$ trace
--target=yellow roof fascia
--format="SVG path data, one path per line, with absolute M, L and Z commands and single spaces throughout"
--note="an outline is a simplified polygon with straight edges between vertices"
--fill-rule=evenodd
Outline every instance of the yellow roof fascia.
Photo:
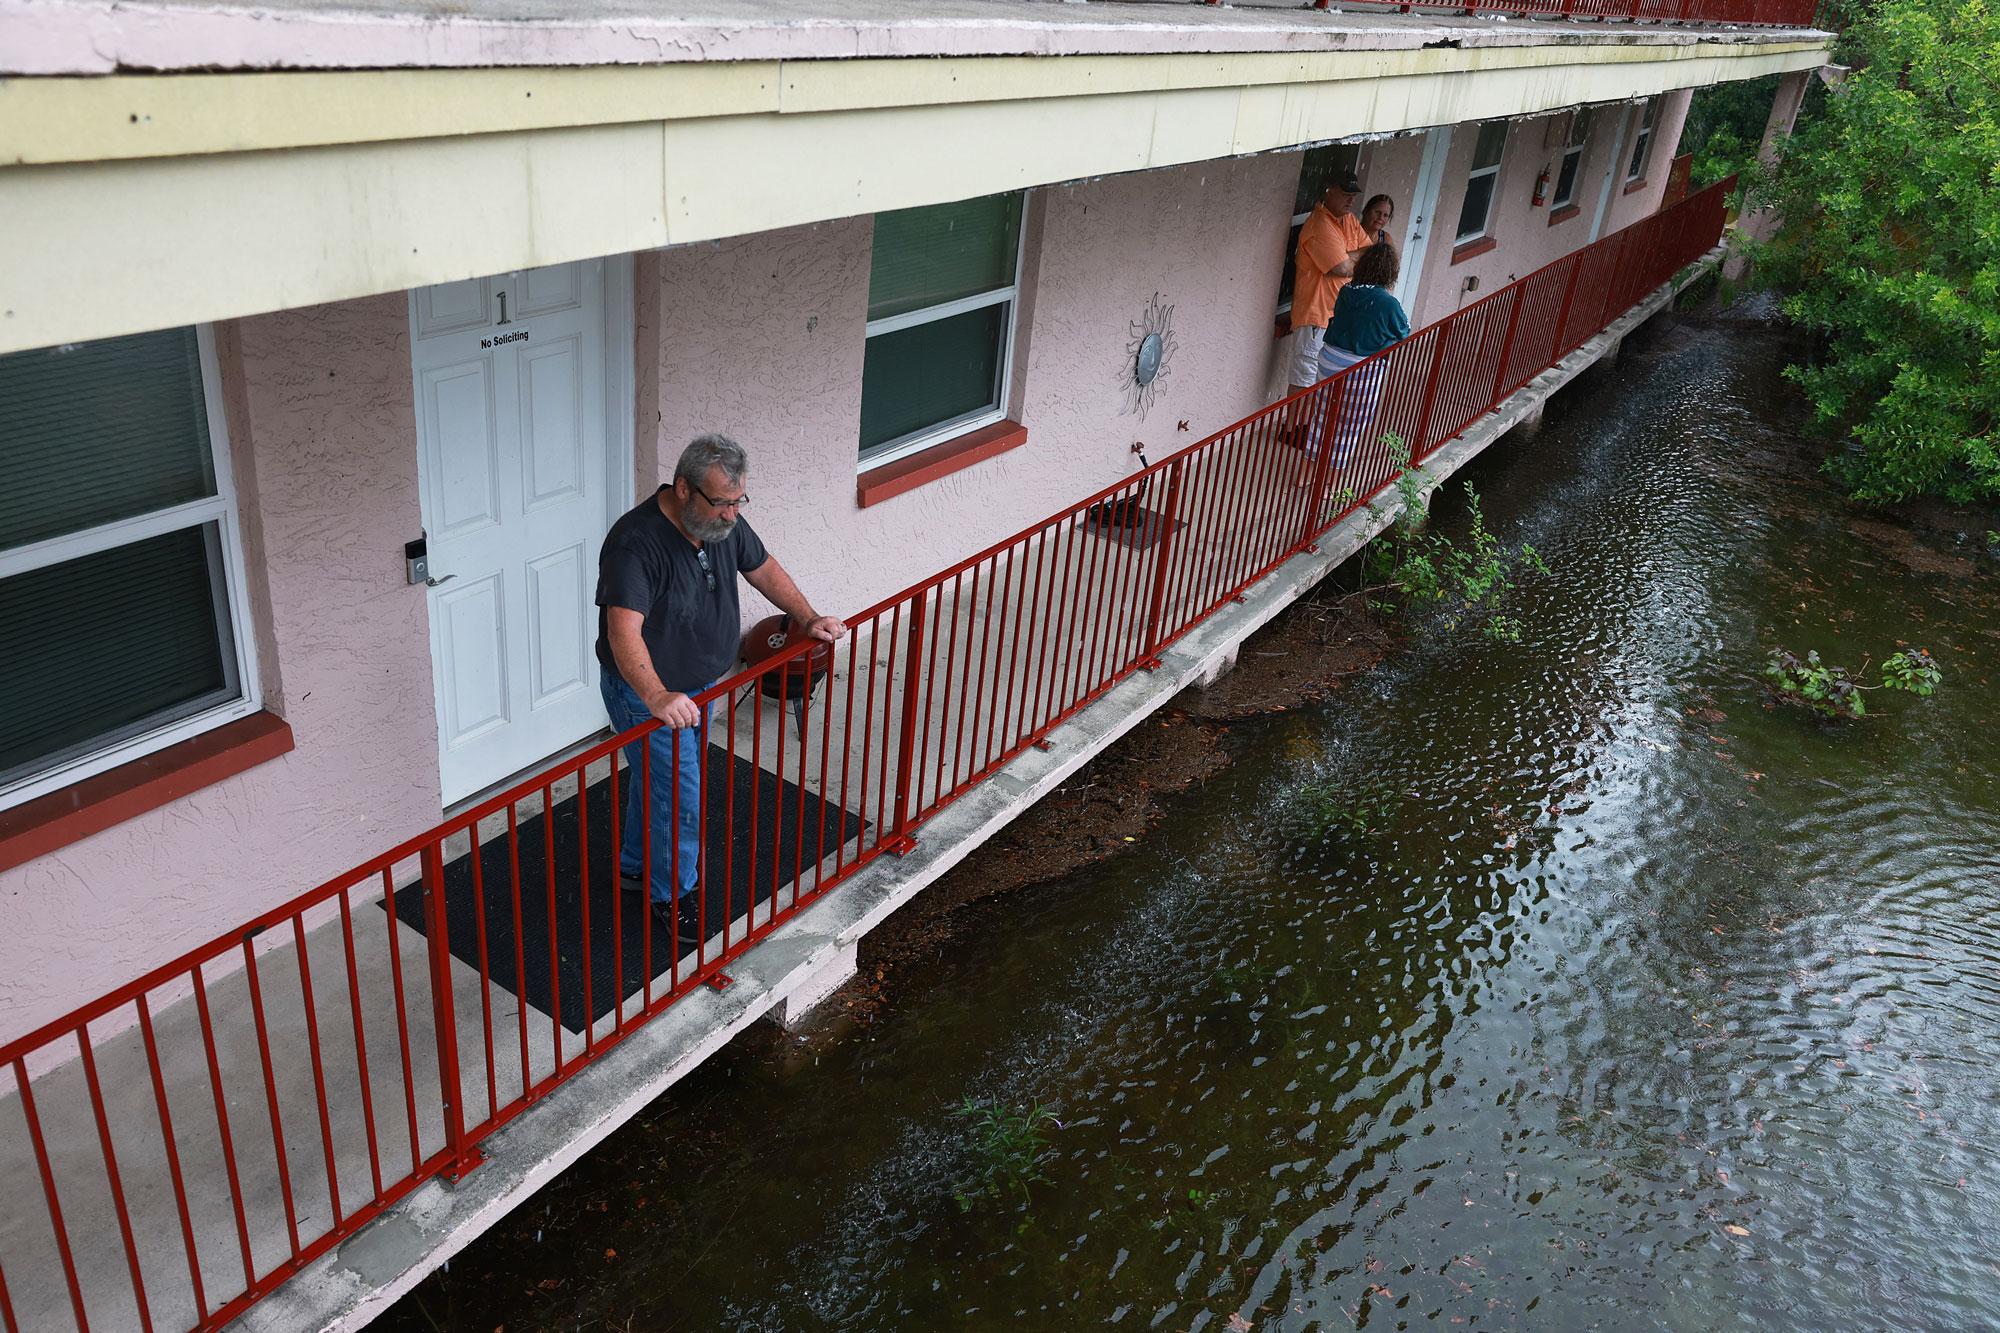
M 330 71 L 0 79 L 0 164 L 22 165 L 146 159 L 772 113 L 795 114 L 1151 92 L 1303 85 L 1426 75 L 1688 61 L 1746 60 L 1827 47 L 1823 38 L 1799 41 L 1640 43 L 1568 42 L 1496 47 L 1261 53 L 866 59 L 622 66 Z

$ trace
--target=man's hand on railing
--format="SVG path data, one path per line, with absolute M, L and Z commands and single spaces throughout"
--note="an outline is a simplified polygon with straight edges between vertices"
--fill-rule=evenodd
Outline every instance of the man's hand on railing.
M 835 616 L 820 615 L 814 617 L 806 624 L 805 631 L 808 636 L 825 642 L 833 642 L 847 634 L 848 626 Z
M 701 721 L 701 710 L 687 694 L 676 692 L 667 692 L 649 707 L 652 713 L 669 729 L 691 729 L 699 726 Z

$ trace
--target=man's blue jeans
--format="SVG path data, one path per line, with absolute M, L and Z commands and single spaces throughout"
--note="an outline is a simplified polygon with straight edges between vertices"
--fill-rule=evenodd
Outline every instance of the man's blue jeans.
M 662 727 L 624 748 L 629 767 L 620 858 L 621 874 L 638 876 L 645 857 L 645 831 L 650 827 L 652 871 L 648 878 L 650 900 L 669 903 L 674 895 L 670 887 L 678 877 L 681 895 L 693 894 L 699 882 L 704 754 L 709 709 L 704 708 L 700 727 L 674 730 Z M 601 692 L 615 733 L 622 733 L 649 721 L 653 715 L 636 693 L 614 670 L 600 669 Z M 678 829 L 676 833 L 676 774 L 678 778 Z M 646 779 L 650 777 L 651 801 L 647 802 Z

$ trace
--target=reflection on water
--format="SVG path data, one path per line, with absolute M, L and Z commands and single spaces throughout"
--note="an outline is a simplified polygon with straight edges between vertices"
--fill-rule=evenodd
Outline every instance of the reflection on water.
M 1800 458 L 1776 351 L 1753 334 L 1686 327 L 1660 335 L 1560 399 L 1538 441 L 1511 440 L 1473 469 L 1496 533 L 1540 548 L 1557 574 L 1522 585 L 1520 644 L 1434 633 L 1328 703 L 1236 728 L 1238 763 L 1132 856 L 988 910 L 987 928 L 940 963 L 935 988 L 842 1067 L 820 1066 L 774 1087 L 717 1086 L 764 1147 L 756 1161 L 697 1183 L 675 1175 L 670 1141 L 641 1178 L 620 1183 L 604 1223 L 620 1255 L 599 1274 L 563 1271 L 563 1306 L 626 1328 L 860 1329 L 1115 1324 L 1134 1328 L 1385 1329 L 1428 1324 L 1545 1329 L 1955 1329 L 2000 1325 L 2000 1004 L 2000 789 L 1990 656 L 2000 651 L 1990 557 L 1853 516 Z M 1840 728 L 1766 706 L 1753 672 L 1776 642 L 1852 665 L 1921 644 L 1945 666 L 1933 699 L 1885 698 L 1867 723 Z M 1054 1156 L 1030 1202 L 961 1215 L 951 1193 L 968 1168 L 966 1125 L 948 1112 L 969 1095 L 1055 1108 Z M 674 1197 L 700 1223 L 651 1241 L 637 1199 Z M 1366 793 L 1373 819 L 1329 818 L 1325 793 Z

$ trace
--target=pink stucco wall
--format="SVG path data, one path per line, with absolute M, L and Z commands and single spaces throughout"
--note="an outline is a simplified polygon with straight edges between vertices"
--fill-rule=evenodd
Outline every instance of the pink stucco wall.
M 278 655 L 260 674 L 280 692 L 265 702 L 294 729 L 294 752 L 0 876 L 0 1041 L 32 1029 L 434 823 L 441 800 L 424 594 L 403 582 L 401 546 L 420 529 L 406 297 L 395 295 L 244 320 L 226 334 L 225 372 L 243 511 L 265 555 L 252 595 L 262 597 L 260 649 Z
M 1610 198 L 1599 237 L 1620 229 L 1657 209 L 1691 95 L 1683 91 L 1664 95 L 1656 117 L 1644 186 L 1626 194 L 1624 177 L 1640 115 L 1638 106 L 1598 106 L 1579 170 L 1575 197 L 1578 215 L 1551 226 L 1552 206 L 1535 207 L 1531 202 L 1536 179 L 1545 168 L 1551 172 L 1551 197 L 1564 149 L 1550 140 L 1551 117 L 1515 121 L 1511 126 L 1486 232 L 1499 242 L 1494 249 L 1452 264 L 1452 236 L 1464 198 L 1478 126 L 1469 124 L 1455 126 L 1436 211 L 1437 227 L 1413 309 L 1412 325 L 1430 324 L 1588 243 L 1607 172 L 1611 173 Z M 1464 285 L 1471 276 L 1479 278 L 1478 290 L 1469 293 Z
M 1155 459 L 1261 407 L 1266 369 L 1275 351 L 1269 329 L 1299 159 L 1289 153 L 1128 175 L 1043 190 L 1030 210 L 1014 417 L 1029 429 L 1024 446 L 863 510 L 856 503 L 857 440 L 872 219 L 864 217 L 672 250 L 659 255 L 659 459 L 666 473 L 683 442 L 706 429 L 731 433 L 752 452 L 753 523 L 820 610 L 855 611 L 1057 511 L 1134 468 L 1130 444 L 1143 440 Z M 1143 421 L 1128 401 L 1132 328 L 1156 293 L 1173 308 L 1174 351 Z
M 1623 174 L 1628 162 L 1619 163 L 1604 227 L 1604 235 L 1620 229 L 1657 210 L 1663 195 L 1672 160 L 1677 155 L 1680 137 L 1692 98 L 1692 90 L 1681 90 L 1661 95 L 1644 174 L 1645 186 L 1628 194 L 1624 193 Z M 1639 122 L 1639 111 L 1635 108 L 1628 126 L 1622 154 L 1628 161 Z
M 668 472 L 683 441 L 706 428 L 734 432 L 754 453 L 755 522 L 822 608 L 855 611 L 1129 473 L 1134 439 L 1160 455 L 1256 410 L 1273 348 L 1269 327 L 1298 157 L 1276 155 L 1051 188 L 1032 207 L 1013 413 L 1030 428 L 1026 446 L 864 511 L 855 503 L 856 440 L 872 220 L 864 217 L 641 257 L 636 307 L 638 464 L 645 479 Z M 421 529 L 406 297 L 394 295 L 247 319 L 219 331 L 266 706 L 293 727 L 294 752 L 0 876 L 0 1041 L 33 1028 L 436 823 L 440 802 L 430 646 L 423 593 L 403 581 L 401 544 Z M 1143 421 L 1127 399 L 1132 327 L 1155 294 L 1172 306 L 1176 348 Z

